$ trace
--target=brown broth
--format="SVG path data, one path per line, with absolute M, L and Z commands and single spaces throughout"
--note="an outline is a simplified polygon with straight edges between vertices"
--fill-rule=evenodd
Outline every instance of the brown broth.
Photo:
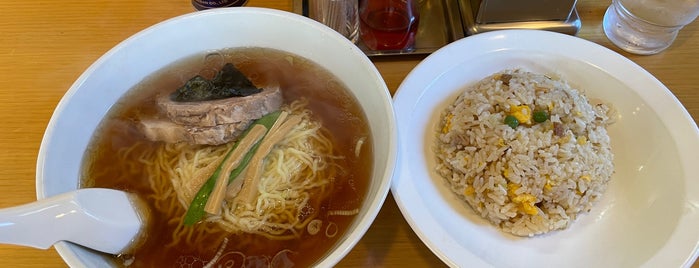
M 219 51 L 201 55 L 196 55 L 175 63 L 150 76 L 128 92 L 112 109 L 101 125 L 93 139 L 83 161 L 82 187 L 103 187 L 119 189 L 134 193 L 147 200 L 152 200 L 152 194 L 145 169 L 137 160 L 121 161 L 117 154 L 120 148 L 129 147 L 138 142 L 147 144 L 136 149 L 146 151 L 151 150 L 160 144 L 144 140 L 132 122 L 143 115 L 151 115 L 157 113 L 155 98 L 158 94 L 165 94 L 173 91 L 196 73 L 209 77 L 225 62 L 232 62 L 259 87 L 278 83 L 284 92 L 285 104 L 302 97 L 309 99 L 309 107 L 319 121 L 331 132 L 335 147 L 345 160 L 340 162 L 345 170 L 335 182 L 332 188 L 334 192 L 321 204 L 321 211 L 349 210 L 361 207 L 368 187 L 373 161 L 372 143 L 366 118 L 355 99 L 342 83 L 326 70 L 314 63 L 300 57 L 276 50 L 257 48 L 245 48 Z M 319 234 L 313 235 L 304 232 L 300 238 L 288 240 L 271 240 L 259 235 L 243 234 L 236 235 L 219 232 L 205 239 L 211 243 L 204 245 L 179 244 L 169 249 L 164 247 L 172 241 L 171 235 L 180 222 L 165 218 L 163 211 L 150 204 L 151 214 L 146 240 L 129 256 L 108 256 L 118 265 L 123 266 L 124 258 L 133 256 L 133 267 L 200 267 L 213 258 L 221 244 L 223 237 L 228 237 L 226 249 L 218 264 L 230 264 L 234 267 L 242 267 L 242 255 L 246 257 L 247 265 L 263 264 L 269 267 L 293 263 L 295 267 L 310 266 L 325 255 L 345 232 L 355 216 L 331 216 L 321 213 L 320 218 L 324 223 L 333 222 L 337 227 L 337 235 L 330 237 L 322 235 L 327 228 L 322 228 Z M 360 137 L 366 137 L 360 157 L 355 157 L 355 144 Z M 191 228 L 217 228 L 213 223 L 200 223 Z M 173 188 L 169 183 L 165 187 Z M 275 255 L 281 256 L 274 260 Z

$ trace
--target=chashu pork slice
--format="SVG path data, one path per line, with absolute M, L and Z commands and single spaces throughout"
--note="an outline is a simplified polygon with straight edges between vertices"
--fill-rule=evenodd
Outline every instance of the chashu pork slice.
M 279 86 L 264 88 L 261 92 L 251 95 L 243 97 L 234 97 L 223 99 L 207 101 L 187 102 L 178 102 L 171 100 L 169 95 L 160 96 L 157 100 L 158 106 L 167 116 L 172 122 L 184 125 L 204 127 L 213 127 L 218 125 L 229 124 L 252 121 L 277 110 L 281 107 L 283 99 Z
M 234 140 L 248 127 L 252 120 L 243 122 L 227 124 L 222 124 L 210 127 L 189 126 L 178 124 L 164 118 L 158 118 L 144 119 L 142 118 L 139 122 L 140 129 L 147 139 L 154 141 L 162 141 L 168 143 L 186 142 L 192 144 L 197 144 L 218 145 L 230 142 Z

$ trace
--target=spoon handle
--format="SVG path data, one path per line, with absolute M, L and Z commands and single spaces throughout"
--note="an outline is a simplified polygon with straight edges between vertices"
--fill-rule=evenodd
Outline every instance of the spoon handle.
M 110 189 L 86 188 L 54 196 L 31 203 L 10 208 L 0 209 L 0 243 L 27 246 L 43 249 L 47 249 L 59 241 L 69 241 L 101 251 L 114 254 L 121 252 L 135 239 L 139 232 L 142 224 L 140 216 L 126 193 Z

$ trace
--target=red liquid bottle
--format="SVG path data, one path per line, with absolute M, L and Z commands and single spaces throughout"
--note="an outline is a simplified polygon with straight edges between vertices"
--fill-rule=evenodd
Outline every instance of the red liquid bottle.
M 414 49 L 415 39 L 419 21 L 419 11 L 417 0 L 361 0 L 359 13 L 360 17 L 360 34 L 363 42 L 369 49 L 376 50 L 405 50 L 409 51 Z

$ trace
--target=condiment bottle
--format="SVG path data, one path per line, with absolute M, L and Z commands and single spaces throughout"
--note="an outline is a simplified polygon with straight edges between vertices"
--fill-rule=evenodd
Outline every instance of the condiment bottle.
M 246 4 L 247 0 L 192 0 L 192 5 L 198 10 L 203 10 L 212 8 L 229 7 L 233 7 L 242 6 Z
M 419 19 L 419 9 L 418 0 L 360 0 L 359 14 L 360 18 L 360 35 L 364 43 L 369 49 L 376 50 L 414 50 L 415 38 L 418 27 Z

